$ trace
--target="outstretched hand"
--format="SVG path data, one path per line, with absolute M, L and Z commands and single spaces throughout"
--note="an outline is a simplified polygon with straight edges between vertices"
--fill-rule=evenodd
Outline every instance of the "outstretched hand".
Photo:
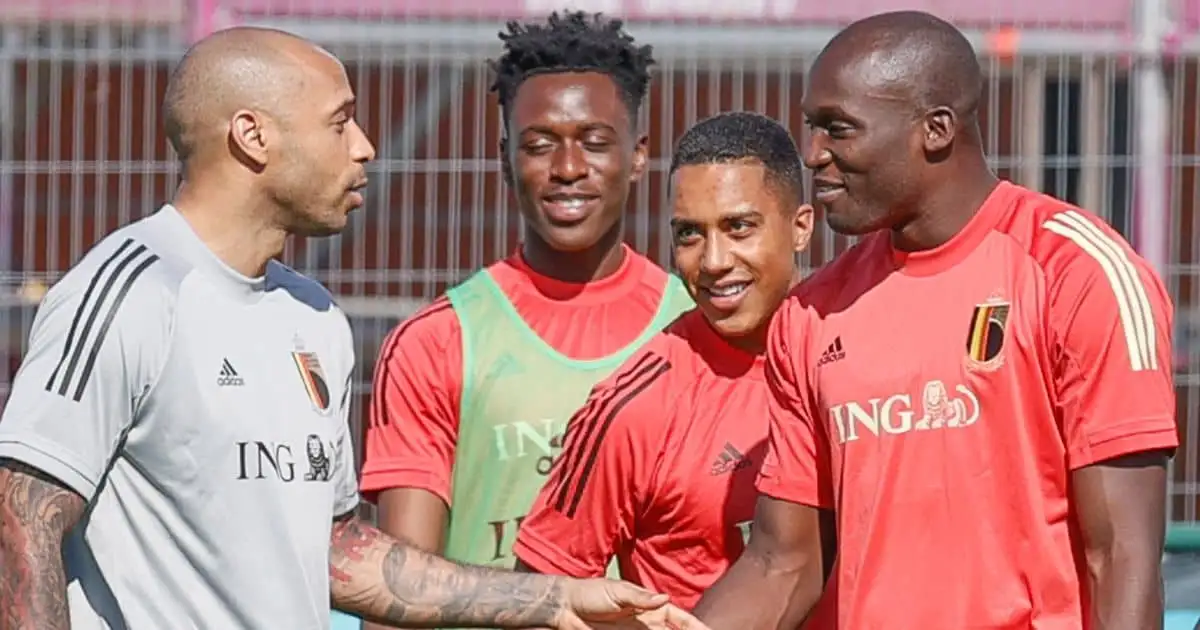
M 570 580 L 564 587 L 564 605 L 554 625 L 557 630 L 709 630 L 705 625 L 687 612 L 669 603 L 669 596 L 645 590 L 627 582 L 604 579 Z

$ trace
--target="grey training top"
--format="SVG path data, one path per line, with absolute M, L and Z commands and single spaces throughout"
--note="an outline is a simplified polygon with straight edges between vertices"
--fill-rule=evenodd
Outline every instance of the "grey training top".
M 348 321 L 322 286 L 275 262 L 261 279 L 243 277 L 216 258 L 174 208 L 168 205 L 151 216 L 116 231 L 98 244 L 49 291 L 37 312 L 29 346 L 0 423 L 0 457 L 22 461 L 64 482 L 87 500 L 88 512 L 68 540 L 66 552 L 72 625 L 76 630 L 327 629 L 330 621 L 328 556 L 332 520 L 357 506 L 356 474 L 347 422 L 354 354 Z

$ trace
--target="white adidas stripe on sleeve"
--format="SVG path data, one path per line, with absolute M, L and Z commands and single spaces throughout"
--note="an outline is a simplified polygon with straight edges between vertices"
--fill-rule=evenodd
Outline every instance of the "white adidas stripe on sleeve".
M 1068 210 L 1056 214 L 1044 223 L 1043 227 L 1072 241 L 1100 265 L 1114 294 L 1120 317 L 1120 324 L 1126 343 L 1132 371 L 1154 370 L 1158 368 L 1158 361 L 1154 318 L 1146 290 L 1137 269 L 1131 262 L 1125 249 L 1115 240 L 1077 211 Z

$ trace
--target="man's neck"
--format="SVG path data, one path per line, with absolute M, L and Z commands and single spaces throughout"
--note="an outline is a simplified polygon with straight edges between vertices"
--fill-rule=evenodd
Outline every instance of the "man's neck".
M 287 235 L 286 231 L 269 219 L 271 215 L 256 206 L 254 201 L 227 193 L 223 190 L 201 184 L 185 184 L 179 188 L 172 204 L 188 223 L 199 239 L 223 262 L 238 273 L 252 278 L 263 276 L 270 260 L 282 254 Z
M 750 355 L 756 356 L 765 354 L 767 343 L 767 330 L 764 328 L 748 335 L 736 337 L 724 337 L 723 340 L 731 346 L 744 352 Z
M 912 219 L 892 230 L 892 246 L 901 251 L 922 251 L 935 248 L 949 241 L 963 229 L 980 210 L 1000 181 L 980 157 L 980 163 L 962 169 L 956 174 L 938 175 L 934 180 L 946 183 L 940 186 L 935 186 L 920 200 L 919 206 L 913 210 Z
M 625 250 L 621 236 L 623 231 L 619 223 L 612 231 L 591 247 L 578 252 L 566 252 L 554 250 L 531 230 L 528 231 L 522 245 L 522 256 L 526 264 L 538 274 L 564 282 L 581 284 L 598 280 L 610 276 L 618 270 L 624 260 Z

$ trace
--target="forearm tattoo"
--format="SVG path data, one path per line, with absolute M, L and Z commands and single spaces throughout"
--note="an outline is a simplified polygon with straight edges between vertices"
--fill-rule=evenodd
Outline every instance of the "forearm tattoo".
M 550 576 L 517 573 L 455 564 L 394 539 L 355 517 L 334 523 L 330 568 L 332 594 L 335 607 L 376 621 L 409 627 L 543 627 L 551 625 L 560 609 L 562 597 L 561 579 Z
M 39 471 L 10 460 L 0 460 L 0 626 L 6 630 L 68 630 L 70 625 L 66 596 L 66 584 L 63 564 L 62 545 L 64 534 L 77 523 L 83 512 L 84 504 L 82 497 L 60 485 Z

